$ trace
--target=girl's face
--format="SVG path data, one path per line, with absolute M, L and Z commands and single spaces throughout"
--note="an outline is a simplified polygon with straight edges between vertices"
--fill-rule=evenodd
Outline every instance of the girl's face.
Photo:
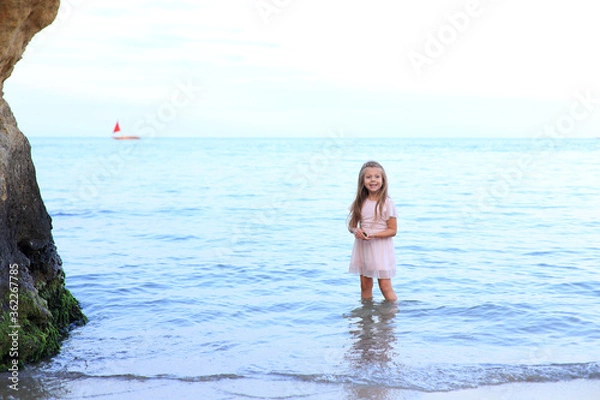
M 369 192 L 370 195 L 376 195 L 383 186 L 383 175 L 381 169 L 374 167 L 367 167 L 365 170 L 364 179 L 363 183 Z

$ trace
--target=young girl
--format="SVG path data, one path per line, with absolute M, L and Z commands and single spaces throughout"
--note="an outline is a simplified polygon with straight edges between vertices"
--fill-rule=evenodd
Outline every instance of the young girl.
M 372 299 L 373 278 L 377 278 L 380 290 L 387 301 L 394 302 L 397 298 L 391 283 L 391 278 L 395 276 L 396 270 L 393 238 L 397 231 L 397 213 L 394 203 L 388 195 L 387 178 L 383 168 L 378 162 L 370 161 L 362 166 L 358 179 L 358 187 L 356 197 L 350 208 L 348 230 L 356 236 L 349 269 L 350 273 L 360 274 L 361 292 L 361 299 Z

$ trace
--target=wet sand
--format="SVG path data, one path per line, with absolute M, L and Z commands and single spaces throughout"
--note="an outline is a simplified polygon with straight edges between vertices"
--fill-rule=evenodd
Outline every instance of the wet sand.
M 328 395 L 319 395 L 308 399 L 342 399 L 346 400 L 355 399 L 396 400 L 575 400 L 600 400 L 600 380 L 573 380 L 573 381 L 542 383 L 517 383 L 492 386 L 485 386 L 477 388 L 445 392 L 428 393 L 398 389 L 380 388 L 353 388 L 344 395 L 338 395 L 333 392 Z
M 182 400 L 203 398 L 219 400 L 252 398 L 259 399 L 350 400 L 368 399 L 373 400 L 574 400 L 600 400 L 600 380 L 579 380 L 543 383 L 515 383 L 446 392 L 429 393 L 409 390 L 348 384 L 343 385 L 311 382 L 300 382 L 283 379 L 260 381 L 253 379 L 225 379 L 214 382 L 202 382 L 169 378 L 146 380 L 124 376 L 119 378 L 84 377 L 68 382 L 42 382 L 38 379 L 24 378 L 17 397 L 4 387 L 0 387 L 0 398 L 26 400 L 53 399 L 81 399 L 85 398 L 143 400 L 150 398 L 161 398 L 176 397 Z
M 547 383 L 518 383 L 493 386 L 489 386 L 472 389 L 443 393 L 432 393 L 414 397 L 415 399 L 424 400 L 538 400 L 596 400 L 600 399 L 600 380 L 573 380 L 575 381 Z

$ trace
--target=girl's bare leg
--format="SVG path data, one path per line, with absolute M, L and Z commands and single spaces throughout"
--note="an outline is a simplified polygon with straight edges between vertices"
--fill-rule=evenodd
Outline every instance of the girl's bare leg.
M 386 300 L 390 302 L 394 302 L 398 299 L 392 287 L 391 280 L 392 279 L 378 279 L 378 281 L 379 287 L 385 299 Z
M 361 275 L 360 274 L 361 294 L 361 299 L 368 300 L 373 298 L 372 292 L 373 286 L 373 278 L 368 277 Z

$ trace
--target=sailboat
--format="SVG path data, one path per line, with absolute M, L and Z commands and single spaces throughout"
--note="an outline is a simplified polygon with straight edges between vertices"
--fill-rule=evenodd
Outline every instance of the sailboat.
M 119 124 L 119 122 L 117 121 L 113 131 L 113 135 L 112 138 L 116 140 L 136 140 L 140 139 L 140 136 L 130 135 L 122 135 L 120 134 L 121 130 Z

